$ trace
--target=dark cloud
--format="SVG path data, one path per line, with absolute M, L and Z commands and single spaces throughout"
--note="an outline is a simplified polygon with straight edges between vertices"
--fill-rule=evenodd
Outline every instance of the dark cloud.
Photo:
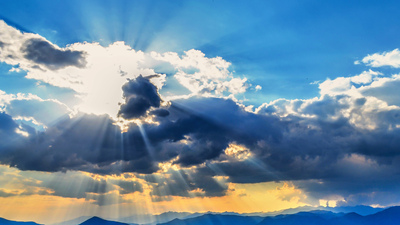
M 349 96 L 344 95 L 340 95 L 334 96 L 324 95 L 321 100 L 315 102 L 305 107 L 303 110 L 304 113 L 312 115 L 317 115 L 319 119 L 325 120 L 326 119 L 333 116 L 340 114 L 340 110 L 347 109 L 351 106 L 346 102 L 348 101 L 340 101 L 343 99 L 349 98 Z M 302 102 L 297 102 L 300 103 Z
M 292 116 L 280 117 L 269 114 L 257 114 L 246 111 L 231 100 L 214 98 L 191 98 L 174 101 L 167 109 L 170 114 L 166 117 L 157 117 L 158 124 L 131 125 L 124 134 L 109 117 L 83 114 L 74 118 L 67 118 L 50 127 L 44 132 L 33 132 L 27 127 L 21 127 L 31 135 L 25 138 L 14 132 L 18 125 L 6 114 L 1 114 L 0 132 L 9 132 L 19 140 L 17 145 L 1 146 L 7 150 L 1 152 L 0 161 L 23 170 L 58 171 L 79 170 L 103 174 L 116 174 L 126 172 L 133 172 L 151 174 L 157 171 L 159 163 L 170 162 L 179 166 L 183 169 L 167 173 L 165 178 L 154 176 L 153 183 L 153 195 L 162 200 L 171 196 L 220 196 L 226 194 L 228 182 L 241 183 L 253 183 L 271 181 L 293 181 L 308 193 L 320 198 L 339 193 L 346 197 L 356 199 L 359 194 L 374 190 L 391 191 L 394 184 L 400 183 L 399 171 L 400 153 L 400 129 L 394 125 L 400 123 L 398 110 L 393 108 L 376 113 L 374 118 L 379 126 L 373 130 L 362 129 L 353 125 L 349 119 L 341 115 L 338 109 L 348 110 L 353 104 L 353 113 L 357 113 L 369 100 L 363 99 L 352 100 L 347 96 L 325 97 L 304 107 L 299 103 L 305 114 L 315 116 L 303 117 Z M 150 82 L 145 77 L 128 83 L 125 92 L 133 96 L 152 96 L 156 103 L 161 101 Z M 232 143 L 243 146 L 249 150 L 252 156 L 243 160 L 228 159 L 224 151 Z M 135 183 L 117 184 L 123 193 L 142 190 Z M 195 165 L 196 168 L 184 169 Z M 152 88 L 140 88 L 147 85 Z M 217 181 L 218 177 L 227 177 Z M 314 183 L 310 181 L 322 181 Z
M 57 70 L 69 66 L 73 66 L 81 68 L 86 65 L 85 53 L 81 51 L 75 51 L 59 49 L 55 47 L 47 41 L 42 39 L 33 38 L 26 41 L 21 49 L 24 54 L 25 58 L 39 64 L 43 65 L 52 70 Z
M 11 197 L 19 195 L 16 193 L 12 193 L 6 192 L 2 190 L 0 190 L 0 197 Z
M 22 148 L 23 149 L 26 147 L 27 141 L 25 137 L 19 133 L 17 133 L 18 130 L 25 131 L 32 131 L 33 129 L 24 130 L 23 127 L 21 127 L 13 120 L 11 116 L 1 111 L 0 116 L 0 157 L 0 161 L 9 162 L 13 157 L 14 152 Z M 10 163 L 5 163 L 8 164 Z
M 295 182 L 296 185 L 304 191 L 308 195 L 310 200 L 315 199 L 328 199 L 332 196 L 342 196 L 345 198 L 339 205 L 351 205 L 366 204 L 364 205 L 379 204 L 384 205 L 397 204 L 400 200 L 400 196 L 397 194 L 400 183 L 400 168 L 397 166 L 400 161 L 398 157 L 394 160 L 392 165 L 379 165 L 366 159 L 366 161 L 363 161 L 363 157 L 357 156 L 342 161 L 334 166 L 330 166 L 336 175 L 331 177 L 318 180 L 304 180 Z
M 120 193 L 121 194 L 127 194 L 135 192 L 143 192 L 143 188 L 141 184 L 139 182 L 135 181 L 118 180 L 114 180 L 110 182 L 120 187 L 121 188 Z
M 155 115 L 159 117 L 165 117 L 169 115 L 170 114 L 168 110 L 164 109 L 157 109 L 152 111 L 151 110 L 150 115 Z
M 162 101 L 157 91 L 156 86 L 151 83 L 150 80 L 153 76 L 147 77 L 140 76 L 135 79 L 128 79 L 128 82 L 122 86 L 123 92 L 123 96 L 125 100 L 125 103 L 121 105 L 118 115 L 126 119 L 138 118 L 145 115 L 147 111 L 152 107 L 159 108 Z
M 212 197 L 225 195 L 228 188 L 227 183 L 223 181 L 219 182 L 207 173 L 193 172 L 181 170 L 175 171 L 172 170 L 168 171 L 166 176 L 152 175 L 149 176 L 155 176 L 149 180 L 155 180 L 153 183 L 153 189 L 151 193 L 152 196 L 158 196 L 160 197 L 171 196 L 192 197 L 199 196 L 203 197 L 204 196 Z M 159 198 L 155 198 L 156 201 Z
M 40 177 L 41 183 L 37 186 L 48 188 L 54 192 L 51 194 L 58 196 L 74 198 L 86 198 L 87 193 L 100 194 L 104 194 L 116 189 L 113 185 L 109 183 L 104 179 L 95 179 L 89 176 L 83 174 L 75 173 L 68 173 L 61 176 L 57 173 L 56 173 L 49 177 Z
M 14 121 L 11 116 L 5 113 L 6 112 L 1 112 L 0 115 L 0 132 L 3 132 L 3 134 L 6 134 L 13 130 L 17 128 L 18 126 Z

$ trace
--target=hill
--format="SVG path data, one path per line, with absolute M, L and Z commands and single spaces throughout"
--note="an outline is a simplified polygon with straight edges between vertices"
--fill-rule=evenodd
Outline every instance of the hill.
M 97 217 L 93 217 L 89 219 L 80 224 L 81 225 L 129 225 L 126 223 L 117 222 L 113 221 L 105 220 L 101 218 Z
M 32 222 L 25 222 L 13 221 L 2 218 L 0 218 L 0 224 L 9 225 L 39 225 L 38 223 Z

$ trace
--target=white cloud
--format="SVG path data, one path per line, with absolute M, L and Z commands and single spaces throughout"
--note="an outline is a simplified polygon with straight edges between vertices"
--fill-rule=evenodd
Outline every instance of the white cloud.
M 184 52 L 184 55 L 180 57 L 177 53 L 169 52 L 161 54 L 155 52 L 151 52 L 152 59 L 161 62 L 170 63 L 173 67 L 173 69 L 177 71 L 174 76 L 178 81 L 182 85 L 192 92 L 193 95 L 204 95 L 208 96 L 210 95 L 222 96 L 224 92 L 229 92 L 229 94 L 236 94 L 245 92 L 248 86 L 246 83 L 248 79 L 235 78 L 229 70 L 231 64 L 220 57 L 208 58 L 201 51 L 192 49 Z
M 319 83 L 319 87 L 321 95 L 332 94 L 347 93 L 347 94 L 351 92 L 356 88 L 355 85 L 366 85 L 370 84 L 375 80 L 377 79 L 377 76 L 382 75 L 380 72 L 376 72 L 371 70 L 367 71 L 365 71 L 358 75 L 350 77 L 338 77 L 333 80 L 329 79 L 329 78 L 323 82 Z
M 361 61 L 369 66 L 375 67 L 390 66 L 396 68 L 400 68 L 400 53 L 399 49 L 394 49 L 393 51 L 380 53 L 375 53 L 371 55 L 364 57 Z M 357 64 L 360 62 L 356 60 Z
M 165 72 L 175 77 L 177 81 L 191 92 L 190 96 L 196 95 L 209 96 L 227 96 L 245 92 L 248 86 L 246 78 L 235 78 L 229 70 L 230 63 L 220 57 L 208 58 L 201 51 L 192 49 L 186 52 L 181 56 L 174 52 L 169 52 L 161 54 L 156 52 L 146 53 L 134 50 L 123 42 L 116 42 L 106 46 L 102 46 L 98 43 L 75 43 L 62 48 L 56 46 L 37 34 L 23 33 L 16 29 L 7 25 L 4 21 L 0 21 L 0 38 L 1 42 L 0 61 L 14 66 L 9 72 L 18 72 L 22 70 L 27 72 L 26 78 L 33 79 L 55 86 L 73 89 L 83 101 L 73 110 L 89 113 L 106 114 L 116 118 L 119 108 L 119 103 L 123 102 L 121 86 L 129 79 L 133 79 L 140 75 L 146 76 L 155 74 L 155 68 L 165 65 Z M 35 55 L 30 57 L 26 50 L 27 43 L 33 40 L 37 42 L 34 47 L 56 52 L 55 57 L 59 54 L 68 54 L 67 63 L 61 62 L 54 62 L 54 57 L 46 58 L 47 62 L 43 62 L 41 55 L 34 51 Z M 152 78 L 152 82 L 161 90 L 168 77 L 164 73 L 158 77 Z M 172 93 L 166 100 L 186 97 Z
M 355 76 L 349 77 L 339 77 L 332 80 L 328 79 L 319 84 L 320 92 L 320 97 L 305 100 L 297 99 L 294 100 L 280 99 L 263 104 L 254 112 L 264 114 L 270 114 L 278 116 L 282 118 L 293 116 L 304 118 L 303 123 L 310 123 L 311 127 L 314 120 L 336 121 L 341 118 L 346 118 L 352 125 L 361 129 L 371 130 L 380 128 L 383 129 L 391 129 L 400 125 L 400 120 L 391 116 L 395 111 L 400 109 L 400 98 L 395 94 L 396 90 L 400 89 L 400 75 L 393 75 L 390 77 L 384 77 L 382 73 L 369 70 Z
M 8 94 L 5 92 L 0 90 L 0 110 L 12 116 L 14 120 L 20 120 L 39 127 L 45 128 L 50 125 L 63 116 L 68 115 L 72 113 L 71 109 L 60 101 L 53 99 L 43 99 L 36 95 L 20 93 L 16 94 Z

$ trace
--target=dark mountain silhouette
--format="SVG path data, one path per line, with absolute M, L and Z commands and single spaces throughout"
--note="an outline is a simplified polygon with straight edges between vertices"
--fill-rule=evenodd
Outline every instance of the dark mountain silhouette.
M 360 225 L 365 224 L 365 217 L 353 212 L 352 213 L 348 213 L 341 217 L 339 217 L 335 218 L 330 221 L 330 224 L 335 224 L 348 225 Z
M 13 221 L 2 218 L 0 218 L 0 224 L 9 225 L 39 225 L 38 223 L 32 222 L 25 222 Z
M 93 217 L 89 219 L 80 224 L 81 225 L 129 225 L 126 223 L 117 222 L 113 221 L 105 220 L 101 218 L 97 217 Z
M 341 217 L 336 218 L 332 220 L 331 221 L 332 224 L 351 225 L 395 225 L 400 224 L 400 206 L 394 206 L 396 207 L 391 207 L 380 212 L 370 215 L 366 216 L 362 216 L 355 213 L 349 213 Z
M 314 225 L 329 224 L 327 219 L 325 219 L 319 215 L 315 213 L 307 212 L 300 212 L 300 213 L 288 215 L 280 215 L 273 217 L 267 217 L 259 223 L 256 225 L 283 225 L 281 224 L 290 225 Z
M 248 216 L 245 214 L 239 214 L 227 212 L 225 213 L 217 213 L 197 214 L 168 212 L 167 215 L 157 215 L 161 218 L 166 219 L 170 219 L 176 216 L 182 217 L 165 223 L 158 223 L 158 225 L 318 225 L 322 224 L 327 225 L 395 225 L 400 224 L 400 206 L 397 206 L 388 208 L 376 213 L 364 216 L 354 212 L 346 213 L 341 212 L 337 213 L 331 211 L 319 210 L 304 212 L 300 212 L 293 214 L 284 214 L 273 216 L 261 217 L 263 216 Z M 84 225 L 127 225 L 128 223 L 119 222 L 107 220 L 97 217 L 93 217 L 79 224 Z M 19 225 L 40 225 L 33 222 L 22 222 L 12 221 L 0 218 L 0 224 Z M 364 208 L 364 212 L 372 209 L 368 208 Z M 136 225 L 133 223 L 129 223 L 129 225 Z M 78 224 L 77 222 L 70 225 Z
M 306 214 L 307 216 L 307 213 L 311 213 L 315 215 L 317 215 L 322 218 L 325 219 L 329 220 L 335 218 L 340 217 L 345 215 L 345 213 L 335 213 L 330 211 L 318 210 L 313 210 L 315 211 L 304 212 L 296 213 L 299 215 Z
M 385 225 L 400 224 L 400 206 L 394 206 L 396 207 L 391 207 L 375 214 L 370 215 L 365 217 L 366 221 L 364 221 L 366 225 L 367 224 L 376 224 Z
M 363 216 L 353 212 L 349 213 L 336 213 L 328 211 L 318 210 L 307 212 L 301 212 L 294 214 L 289 214 L 265 217 L 237 215 L 208 214 L 194 218 L 186 219 L 176 219 L 166 223 L 158 224 L 161 225 L 240 225 L 315 225 L 338 225 L 336 224 L 345 225 L 396 225 L 400 224 L 400 206 L 396 206 L 384 210 L 371 215 Z

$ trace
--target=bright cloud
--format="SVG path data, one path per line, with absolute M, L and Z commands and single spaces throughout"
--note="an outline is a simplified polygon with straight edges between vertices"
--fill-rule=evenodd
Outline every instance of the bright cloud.
M 169 52 L 161 54 L 156 52 L 146 53 L 134 49 L 122 42 L 116 42 L 105 47 L 97 43 L 75 43 L 63 48 L 58 47 L 39 35 L 28 33 L 24 33 L 8 25 L 4 21 L 0 21 L 1 30 L 0 37 L 2 44 L 0 55 L 0 61 L 14 66 L 10 72 L 23 70 L 27 72 L 26 78 L 38 80 L 59 87 L 69 88 L 76 91 L 81 100 L 80 104 L 76 106 L 75 110 L 88 113 L 107 114 L 115 118 L 118 112 L 119 104 L 123 102 L 123 93 L 121 87 L 129 79 L 134 79 L 140 75 L 147 76 L 156 74 L 155 69 L 166 63 L 165 72 L 161 68 L 161 73 L 171 73 L 170 66 L 172 69 L 172 76 L 176 78 L 178 82 L 190 91 L 194 95 L 219 96 L 242 93 L 247 90 L 247 78 L 235 78 L 229 70 L 230 63 L 220 57 L 208 58 L 200 50 L 188 50 L 181 58 L 177 53 Z M 166 74 L 160 74 L 151 81 L 161 90 L 166 80 Z M 180 98 L 175 94 L 173 98 Z
M 390 66 L 395 68 L 399 68 L 400 66 L 400 53 L 399 49 L 395 49 L 392 51 L 380 53 L 375 53 L 371 55 L 365 57 L 360 61 L 370 66 L 375 67 Z
M 220 57 L 210 58 L 205 57 L 205 54 L 198 50 L 191 49 L 193 50 L 186 51 L 184 55 L 180 57 L 177 53 L 169 52 L 161 54 L 159 53 L 153 52 L 149 55 L 154 59 L 171 64 L 177 72 L 174 76 L 179 82 L 181 84 L 189 90 L 195 95 L 212 94 L 218 96 L 222 96 L 224 92 L 228 92 L 232 94 L 244 93 L 247 89 L 246 78 L 234 78 L 232 74 L 228 69 L 231 64 Z

